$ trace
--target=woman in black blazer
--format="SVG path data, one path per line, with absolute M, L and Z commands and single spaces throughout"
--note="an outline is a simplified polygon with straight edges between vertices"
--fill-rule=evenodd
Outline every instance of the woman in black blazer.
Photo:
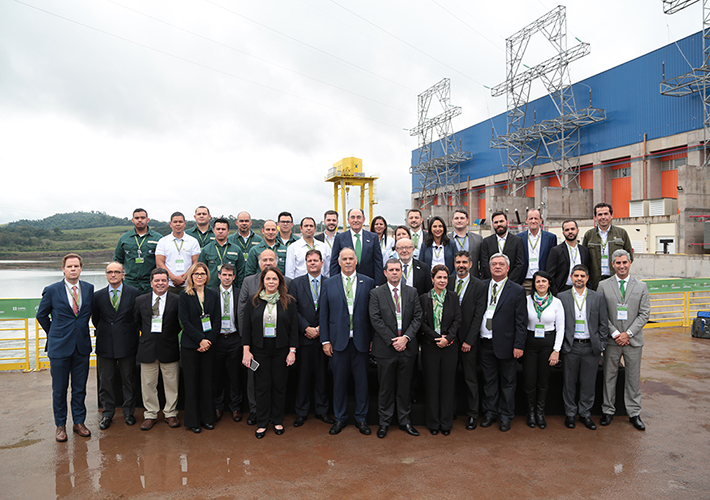
M 435 265 L 431 272 L 433 289 L 420 297 L 423 313 L 422 322 L 420 330 L 425 397 L 426 423 L 432 435 L 436 435 L 440 431 L 445 435 L 449 435 L 453 424 L 454 411 L 455 378 L 458 355 L 457 333 L 461 318 L 459 303 L 456 293 L 447 291 L 449 271 L 445 265 Z
M 444 265 L 449 269 L 454 270 L 454 259 L 457 249 L 455 243 L 448 237 L 446 225 L 443 219 L 438 216 L 433 216 L 429 222 L 429 228 L 424 240 L 419 256 L 419 261 L 424 262 L 431 268 L 437 265 Z
M 179 319 L 182 325 L 181 350 L 182 366 L 185 389 L 185 426 L 191 428 L 194 433 L 201 433 L 201 426 L 209 430 L 214 429 L 215 414 L 212 377 L 214 360 L 214 351 L 212 347 L 220 330 L 220 300 L 217 291 L 205 288 L 210 278 L 209 271 L 205 263 L 194 263 L 189 270 L 185 289 L 179 295 Z
M 254 373 L 254 383 L 256 395 L 257 423 L 256 437 L 260 439 L 264 437 L 269 420 L 273 421 L 275 433 L 280 436 L 284 431 L 283 423 L 288 372 L 287 367 L 294 364 L 298 342 L 298 317 L 296 304 L 292 296 L 288 295 L 284 277 L 277 267 L 267 266 L 261 274 L 259 291 L 246 303 L 242 335 L 243 353 L 243 364 L 249 368 L 253 359 L 260 364 Z

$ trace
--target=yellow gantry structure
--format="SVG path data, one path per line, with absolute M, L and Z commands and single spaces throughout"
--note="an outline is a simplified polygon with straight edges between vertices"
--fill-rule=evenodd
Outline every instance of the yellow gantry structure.
M 351 186 L 360 186 L 360 208 L 365 214 L 366 219 L 368 225 L 373 216 L 373 207 L 378 201 L 375 196 L 375 181 L 380 176 L 376 175 L 367 176 L 362 169 L 362 159 L 350 157 L 345 158 L 334 164 L 325 177 L 325 182 L 332 182 L 334 185 L 334 209 L 340 213 L 343 221 L 343 228 L 346 229 L 347 217 L 346 196 L 349 191 Z M 368 211 L 365 213 L 365 197 L 366 190 L 368 194 Z M 339 209 L 339 201 L 341 204 L 341 212 Z

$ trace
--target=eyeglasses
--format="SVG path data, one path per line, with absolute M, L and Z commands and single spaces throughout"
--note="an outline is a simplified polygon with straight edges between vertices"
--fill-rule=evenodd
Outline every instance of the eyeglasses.
M 403 250 L 413 250 L 414 247 L 412 246 L 398 246 L 396 249 L 396 251 Z
M 277 223 L 284 225 L 282 224 L 293 224 L 293 222 L 292 221 L 282 220 Z
M 191 275 L 194 277 L 206 277 L 207 275 L 206 273 L 202 272 L 195 272 Z
M 106 271 L 106 274 L 111 275 L 115 274 L 119 275 L 123 274 L 123 271 Z

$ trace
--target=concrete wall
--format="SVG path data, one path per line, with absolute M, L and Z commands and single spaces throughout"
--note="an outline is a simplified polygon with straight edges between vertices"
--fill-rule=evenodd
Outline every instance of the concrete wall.
M 637 254 L 634 258 L 631 271 L 634 275 L 644 278 L 699 278 L 710 277 L 710 255 L 666 255 L 644 254 Z
M 546 187 L 542 189 L 543 218 L 552 222 L 557 221 L 561 222 L 568 219 L 582 219 L 587 218 L 593 209 L 593 190 L 575 189 L 567 189 L 556 187 Z

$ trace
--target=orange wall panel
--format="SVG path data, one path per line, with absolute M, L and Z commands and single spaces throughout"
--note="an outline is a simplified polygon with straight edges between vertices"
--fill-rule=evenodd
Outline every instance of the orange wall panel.
M 593 189 L 593 171 L 594 170 L 590 169 L 580 171 L 580 187 L 583 189 Z
M 664 198 L 672 198 L 677 199 L 678 195 L 677 193 L 678 179 L 678 170 L 670 170 L 661 172 L 661 176 L 662 190 L 661 196 Z
M 631 198 L 631 177 L 624 177 L 622 178 L 612 179 L 612 205 L 614 213 L 613 212 L 614 217 L 629 217 L 629 202 Z

